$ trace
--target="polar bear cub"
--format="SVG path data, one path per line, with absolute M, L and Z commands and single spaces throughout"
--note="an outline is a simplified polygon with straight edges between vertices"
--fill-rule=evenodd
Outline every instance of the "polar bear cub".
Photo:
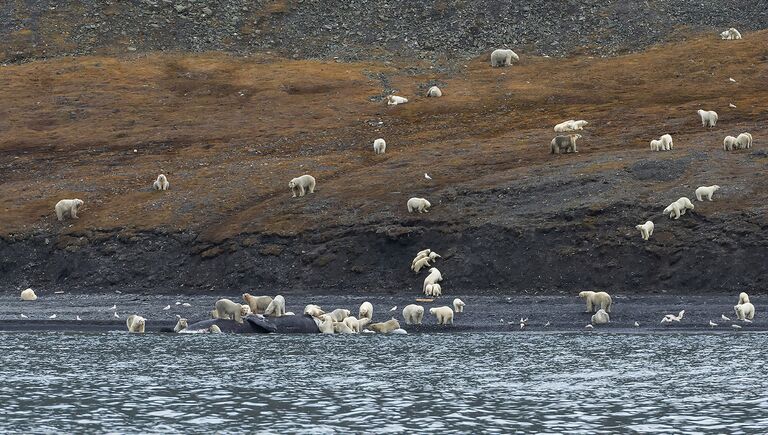
M 379 155 L 380 154 L 384 154 L 386 150 L 386 143 L 384 139 L 382 138 L 377 138 L 373 143 L 373 147 L 375 154 Z
M 36 294 L 33 289 L 29 288 L 23 290 L 20 295 L 22 301 L 34 301 L 38 299 L 37 295 Z
M 424 292 L 426 296 L 439 297 L 442 295 L 442 289 L 440 284 L 435 283 L 433 284 L 427 284 L 426 288 Z
M 307 193 L 305 192 L 313 193 L 316 185 L 316 181 L 314 177 L 310 175 L 306 174 L 299 177 L 292 179 L 289 183 L 289 187 L 292 193 L 292 197 L 296 197 L 298 192 L 298 197 L 302 197 Z
M 695 191 L 695 195 L 698 201 L 703 201 L 703 197 L 706 197 L 708 201 L 712 201 L 712 196 L 716 191 L 720 189 L 720 185 L 713 185 L 711 186 L 704 186 L 698 187 Z
M 414 211 L 418 211 L 420 213 L 427 213 L 430 206 L 431 208 L 431 203 L 427 200 L 423 198 L 413 197 L 408 200 L 407 203 L 408 212 L 411 213 Z
M 387 104 L 389 105 L 393 105 L 404 104 L 408 102 L 408 99 L 406 98 L 394 95 L 388 95 L 387 98 Z
M 594 325 L 604 324 L 610 322 L 610 316 L 605 310 L 601 309 L 591 317 L 591 323 Z
M 732 27 L 720 33 L 721 39 L 724 40 L 737 40 L 742 39 L 742 36 L 738 30 Z
M 126 323 L 129 333 L 144 333 L 145 329 L 146 319 L 138 315 L 131 315 L 126 319 Z
M 649 240 L 649 238 L 653 233 L 654 229 L 654 225 L 652 221 L 646 221 L 644 224 L 640 225 L 636 225 L 636 229 L 637 229 L 641 232 L 641 236 L 643 240 Z
M 244 293 L 242 296 L 243 301 L 249 306 L 252 313 L 259 314 L 263 314 L 273 299 L 269 296 L 254 296 L 248 293 Z
M 80 207 L 85 203 L 79 199 L 61 199 L 55 206 L 55 212 L 59 221 L 63 221 L 64 217 L 68 215 L 69 216 L 74 219 L 78 219 L 77 212 L 79 207 Z
M 421 325 L 422 323 L 424 312 L 424 307 L 419 305 L 413 304 L 409 304 L 402 310 L 402 314 L 405 321 L 407 325 Z
M 595 311 L 599 308 L 606 311 L 607 313 L 611 313 L 612 300 L 611 296 L 605 292 L 583 291 L 579 293 L 579 297 L 585 300 L 586 304 L 586 312 L 590 313 Z
M 363 318 L 372 319 L 373 310 L 373 306 L 370 302 L 366 301 L 366 302 L 362 303 L 359 309 L 359 311 L 358 318 L 362 319 Z
M 285 315 L 285 298 L 281 295 L 277 295 L 268 306 L 264 311 L 264 315 L 277 317 L 281 317 Z
M 755 313 L 755 308 L 753 304 L 749 302 L 745 302 L 747 303 L 739 304 L 734 306 L 734 310 L 739 320 L 753 320 Z
M 435 315 L 438 324 L 441 325 L 453 324 L 453 320 L 454 314 L 453 310 L 447 306 L 440 307 L 436 307 L 430 308 L 430 314 Z
M 161 190 L 163 191 L 168 190 L 169 186 L 169 182 L 164 174 L 160 174 L 157 178 L 153 184 L 153 188 L 156 190 Z
M 440 97 L 442 96 L 442 92 L 440 88 L 436 86 L 431 86 L 427 92 L 426 96 L 429 97 Z
M 699 109 L 697 112 L 701 118 L 703 127 L 715 127 L 718 120 L 718 114 L 714 111 L 707 111 Z
M 361 331 L 361 325 L 359 320 L 353 316 L 349 316 L 344 319 L 343 323 L 347 325 L 354 333 L 360 333 Z
M 650 143 L 650 149 L 653 151 L 662 151 L 662 144 L 661 140 L 651 140 Z
M 456 297 L 453 301 L 453 308 L 456 313 L 462 313 L 464 310 L 465 304 L 461 299 L 457 298 Z

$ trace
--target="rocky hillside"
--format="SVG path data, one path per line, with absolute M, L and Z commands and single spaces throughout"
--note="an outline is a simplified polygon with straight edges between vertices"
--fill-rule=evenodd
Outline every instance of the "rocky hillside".
M 588 0 L 549 1 L 455 0 L 418 1 L 410 0 L 354 0 L 338 2 L 314 0 L 15 0 L 0 2 L 0 61 L 11 62 L 68 55 L 114 54 L 157 51 L 197 52 L 219 50 L 242 54 L 268 50 L 293 58 L 365 60 L 402 57 L 450 58 L 473 56 L 495 47 L 510 46 L 524 53 L 555 56 L 576 53 L 607 55 L 637 50 L 664 41 L 677 41 L 692 33 L 706 32 L 713 33 L 735 25 L 743 32 L 768 28 L 768 9 L 764 2 L 739 0 L 680 0 L 676 1 Z

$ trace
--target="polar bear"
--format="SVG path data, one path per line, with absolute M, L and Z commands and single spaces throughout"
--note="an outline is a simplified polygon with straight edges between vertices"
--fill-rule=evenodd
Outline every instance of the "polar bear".
M 359 312 L 358 317 L 361 319 L 366 318 L 370 320 L 372 317 L 373 311 L 373 307 L 371 303 L 367 301 L 363 303 L 362 303 L 359 309 Z
M 126 323 L 129 333 L 144 333 L 145 329 L 146 319 L 138 315 L 131 315 L 126 319 Z
M 727 151 L 731 151 L 735 149 L 737 149 L 737 139 L 734 137 L 729 135 L 724 138 L 723 143 L 723 150 Z
M 652 221 L 646 221 L 644 224 L 640 225 L 636 225 L 635 229 L 637 229 L 641 232 L 641 236 L 643 240 L 649 240 L 649 238 L 653 233 L 654 229 L 654 225 Z
M 249 293 L 244 293 L 242 296 L 243 301 L 249 306 L 252 313 L 259 314 L 263 314 L 269 305 L 272 301 L 272 298 L 269 296 L 254 296 Z
M 328 314 L 334 321 L 335 322 L 341 322 L 347 317 L 351 314 L 350 310 L 344 309 L 336 309 L 332 311 L 332 312 Z
M 465 304 L 461 299 L 457 298 L 456 297 L 453 301 L 453 308 L 456 313 L 462 313 L 464 310 Z
M 405 306 L 402 312 L 403 317 L 407 325 L 419 325 L 422 323 L 424 312 L 424 307 L 419 305 L 414 304 L 410 304 Z
M 419 251 L 416 256 L 417 258 L 422 256 L 424 255 L 428 255 L 431 253 L 431 249 L 424 249 L 426 250 Z
M 247 304 L 241 304 L 242 309 L 241 310 L 241 315 L 244 317 L 246 317 L 252 314 L 253 313 L 249 305 Z
M 436 252 L 431 252 L 429 255 L 430 260 L 434 261 L 438 258 L 443 258 Z
M 430 308 L 430 314 L 436 315 L 435 316 L 439 325 L 453 324 L 453 320 L 454 314 L 453 310 L 447 306 L 440 307 L 436 307 Z
M 680 216 L 685 214 L 687 209 L 694 209 L 693 205 L 688 198 L 682 197 L 674 202 L 664 209 L 663 214 L 667 215 L 668 214 L 670 218 L 679 219 Z
M 431 86 L 427 92 L 426 96 L 429 97 L 440 97 L 442 96 L 442 92 L 440 88 L 436 86 Z
M 431 204 L 427 199 L 414 197 L 408 200 L 407 203 L 408 212 L 411 213 L 414 211 L 418 211 L 420 213 L 427 213 L 430 206 L 431 208 Z
M 676 202 L 680 205 L 681 209 L 681 214 L 685 214 L 686 210 L 694 210 L 694 206 L 688 197 L 680 197 Z
M 163 191 L 168 190 L 169 186 L 169 182 L 164 174 L 160 174 L 157 178 L 153 184 L 153 188 L 156 190 L 160 190 Z
M 734 306 L 734 310 L 739 320 L 753 320 L 755 312 L 755 308 L 753 304 L 749 302 L 745 302 L 747 303 L 739 304 Z
M 285 315 L 285 298 L 281 295 L 277 295 L 268 306 L 264 311 L 264 315 L 267 316 L 281 317 Z
M 335 333 L 347 334 L 351 334 L 355 333 L 347 324 L 342 321 L 338 322 L 333 322 L 334 332 Z
M 412 261 L 412 267 L 420 260 L 424 259 L 425 258 L 429 258 L 429 254 L 418 254 Z
M 429 284 L 426 286 L 425 295 L 435 297 L 440 297 L 442 294 L 442 289 L 440 284 L 434 283 L 436 284 Z
M 662 151 L 662 144 L 661 140 L 651 140 L 650 143 L 650 147 L 652 151 Z
M 739 306 L 740 304 L 749 303 L 750 301 L 748 294 L 746 292 L 742 292 L 739 294 L 739 298 L 738 302 Z
M 406 98 L 394 95 L 387 95 L 387 105 L 393 105 L 404 104 L 408 102 L 408 99 Z
M 68 215 L 74 219 L 78 219 L 77 212 L 79 207 L 80 207 L 85 203 L 79 199 L 61 199 L 55 206 L 55 212 L 58 220 L 63 221 L 64 217 Z
M 429 263 L 430 259 L 428 256 L 422 258 L 414 263 L 413 263 L 411 268 L 414 272 L 418 273 L 423 267 L 429 267 L 430 265 Z
M 425 279 L 423 285 L 423 291 L 426 292 L 426 288 L 428 284 L 434 284 L 443 280 L 442 276 L 440 272 L 437 268 L 433 267 L 429 269 L 429 275 Z
M 234 316 L 234 320 L 238 323 L 243 323 L 242 316 L 242 311 L 243 309 L 241 305 L 232 301 L 229 299 L 220 299 L 216 301 L 214 310 L 212 311 L 212 315 L 216 318 L 224 319 L 228 319 L 232 316 Z
M 23 290 L 20 295 L 22 301 L 34 301 L 38 299 L 37 295 L 36 294 L 33 289 L 29 288 Z
M 699 109 L 697 112 L 701 118 L 703 127 L 715 127 L 718 120 L 718 114 L 714 111 L 707 111 Z
M 298 197 L 302 197 L 307 193 L 305 192 L 313 193 L 316 185 L 316 181 L 314 177 L 310 175 L 306 174 L 299 177 L 292 179 L 289 183 L 289 187 L 292 193 L 292 197 L 296 197 L 298 192 Z
M 334 323 L 330 316 L 324 315 L 318 319 L 317 317 L 313 318 L 318 327 L 319 331 L 324 334 L 334 334 L 335 332 Z
M 604 324 L 610 322 L 610 316 L 605 310 L 601 309 L 591 317 L 591 323 L 594 325 Z
M 379 138 L 373 141 L 373 147 L 375 154 L 379 155 L 380 154 L 384 154 L 386 150 L 386 143 L 384 139 L 383 138 Z
M 668 134 L 665 134 L 660 137 L 661 145 L 661 149 L 667 151 L 672 150 L 674 146 L 672 137 Z
M 379 333 L 388 333 L 400 328 L 399 322 L 395 319 L 391 319 L 387 321 L 379 323 L 374 323 L 367 325 L 367 329 Z
M 174 332 L 177 333 L 184 329 L 188 328 L 188 320 L 185 318 L 179 318 L 174 328 Z
M 312 304 L 307 304 L 309 305 L 306 305 L 303 312 L 305 315 L 309 315 L 313 317 L 319 317 L 325 314 L 325 313 L 321 308 L 320 306 Z
M 704 186 L 698 187 L 695 191 L 695 195 L 698 201 L 703 201 L 703 197 L 706 197 L 708 201 L 712 201 L 712 196 L 716 191 L 720 189 L 720 185 L 713 185 L 711 186 Z
M 612 299 L 608 293 L 604 292 L 583 291 L 579 293 L 579 297 L 586 301 L 586 312 L 590 313 L 595 311 L 599 308 L 604 310 L 608 313 L 611 313 Z
M 736 146 L 740 149 L 748 149 L 752 147 L 752 135 L 749 133 L 745 132 L 740 134 L 736 137 Z
M 573 129 L 576 130 L 583 130 L 584 127 L 588 124 L 589 124 L 588 121 L 584 120 L 575 120 L 577 121 L 573 121 Z
M 360 333 L 361 331 L 360 321 L 353 316 L 349 316 L 344 319 L 343 323 L 347 325 L 352 331 L 356 333 Z
M 550 146 L 551 154 L 571 153 L 578 153 L 576 144 L 578 139 L 582 138 L 582 135 L 578 134 L 574 134 L 565 136 L 560 135 L 552 139 Z
M 570 132 L 574 130 L 574 126 L 575 120 L 568 120 L 561 123 L 555 125 L 554 130 L 555 132 L 559 133 L 566 132 Z
M 742 39 L 742 36 L 738 30 L 734 28 L 730 28 L 720 33 L 720 36 L 722 40 L 735 40 Z
M 512 60 L 519 61 L 519 57 L 514 51 L 507 49 L 495 49 L 491 54 L 491 66 L 495 67 L 512 66 Z

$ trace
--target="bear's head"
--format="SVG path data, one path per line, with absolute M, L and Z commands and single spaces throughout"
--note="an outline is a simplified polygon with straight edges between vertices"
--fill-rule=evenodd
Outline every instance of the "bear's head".
M 296 185 L 295 181 L 293 180 L 291 180 L 288 185 L 289 187 L 289 188 L 293 189 Z
M 713 192 L 719 190 L 720 188 L 720 186 L 718 185 L 713 185 L 712 188 L 713 188 Z
M 76 207 L 79 207 L 83 205 L 84 203 L 83 201 L 79 199 L 75 199 L 75 203 Z
M 251 310 L 249 305 L 245 304 L 242 304 L 241 306 L 241 310 L 240 312 L 242 317 L 245 317 L 251 314 Z
M 736 314 L 739 318 L 741 318 L 743 314 L 743 305 L 735 305 L 734 308 L 734 310 Z
M 582 298 L 586 298 L 591 296 L 595 294 L 594 293 L 593 291 L 583 291 L 579 293 L 579 297 Z
M 242 296 L 243 301 L 247 303 L 249 303 L 251 298 L 253 298 L 253 296 L 249 293 L 244 293 Z

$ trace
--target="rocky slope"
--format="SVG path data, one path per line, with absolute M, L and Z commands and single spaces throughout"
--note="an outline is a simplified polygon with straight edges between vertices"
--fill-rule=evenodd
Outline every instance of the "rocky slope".
M 511 46 L 530 54 L 562 55 L 575 52 L 605 55 L 637 50 L 662 41 L 676 41 L 693 32 L 717 32 L 733 25 L 746 32 L 768 27 L 768 8 L 761 1 L 705 0 L 651 1 L 621 0 L 573 0 L 557 2 L 542 0 L 515 2 L 496 0 L 467 1 L 463 0 L 416 1 L 410 0 L 358 0 L 339 2 L 315 0 L 18 0 L 0 3 L 0 37 L 4 42 L 0 48 L 0 58 L 4 62 L 70 55 L 141 52 L 156 50 L 190 52 L 221 50 L 243 54 L 266 50 L 297 58 L 339 58 L 356 60 L 407 57 L 449 58 L 473 56 L 496 47 Z

